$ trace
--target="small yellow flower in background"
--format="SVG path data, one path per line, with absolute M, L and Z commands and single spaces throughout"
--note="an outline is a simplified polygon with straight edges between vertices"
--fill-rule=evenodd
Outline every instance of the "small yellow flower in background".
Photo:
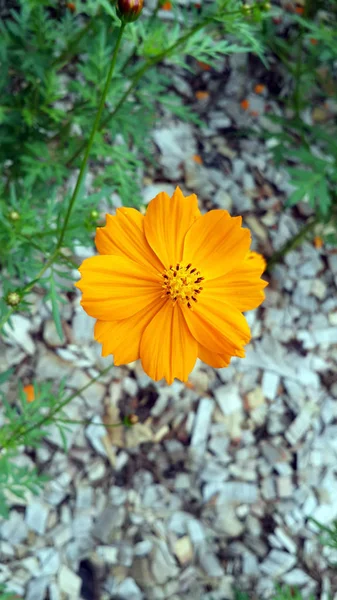
M 260 278 L 265 268 L 265 260 L 258 254 L 250 252 L 250 231 L 241 227 L 242 217 L 231 217 L 226 210 L 213 210 L 204 215 L 200 214 L 196 195 L 184 196 L 178 187 L 171 198 L 163 191 L 149 203 L 145 216 L 133 208 L 118 208 L 115 216 L 107 215 L 106 226 L 97 229 L 95 243 L 100 255 L 84 260 L 80 268 L 82 279 L 76 284 L 83 294 L 81 303 L 85 311 L 97 320 L 94 333 L 95 339 L 103 345 L 102 356 L 113 354 L 115 365 L 125 364 L 140 358 L 145 372 L 154 380 L 165 378 L 170 385 L 175 377 L 186 382 L 198 358 L 214 367 L 227 367 L 232 356 L 244 357 L 244 345 L 250 341 L 250 330 L 242 312 L 257 307 L 264 299 L 263 288 L 268 284 Z
M 203 163 L 202 157 L 200 155 L 196 154 L 192 156 L 193 160 L 193 161 L 200 165 L 204 164 Z
M 263 84 L 256 84 L 254 88 L 254 91 L 255 93 L 260 95 L 261 94 L 265 91 L 265 85 Z
M 208 99 L 210 94 L 209 93 L 208 91 L 199 90 L 195 92 L 195 98 L 198 100 L 203 100 Z
M 249 103 L 248 99 L 243 99 L 240 103 L 241 108 L 246 111 L 246 109 L 247 111 L 250 105 L 250 101 Z
M 321 249 L 323 245 L 323 241 L 321 237 L 319 236 L 315 236 L 314 241 L 314 245 L 316 249 Z
M 23 391 L 26 397 L 26 401 L 29 403 L 33 402 L 35 399 L 35 395 L 34 386 L 30 384 L 29 384 L 25 386 L 24 385 Z

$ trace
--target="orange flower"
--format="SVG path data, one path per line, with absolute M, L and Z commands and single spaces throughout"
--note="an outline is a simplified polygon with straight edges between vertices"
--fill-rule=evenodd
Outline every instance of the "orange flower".
M 201 61 L 197 61 L 197 63 L 202 70 L 207 71 L 211 70 L 211 66 L 210 65 L 206 63 Z
M 314 38 L 310 38 L 310 42 L 312 45 L 316 45 L 318 44 L 318 40 Z
M 209 98 L 209 92 L 201 90 L 199 90 L 195 92 L 195 95 L 196 99 L 201 100 L 203 100 Z
M 261 94 L 263 93 L 265 89 L 265 85 L 261 84 L 256 84 L 254 88 L 254 92 L 257 94 Z
M 246 109 L 247 111 L 250 105 L 249 101 L 246 99 L 245 99 L 240 102 L 240 104 L 241 108 L 246 111 Z
M 145 372 L 154 380 L 166 379 L 170 385 L 175 377 L 186 382 L 197 358 L 215 367 L 227 367 L 232 356 L 244 357 L 243 346 L 250 341 L 250 330 L 242 312 L 257 307 L 264 299 L 263 288 L 268 284 L 260 278 L 265 266 L 261 256 L 250 252 L 250 231 L 241 227 L 242 217 L 231 217 L 226 210 L 213 210 L 204 215 L 200 215 L 196 194 L 185 197 L 178 187 L 171 198 L 164 192 L 158 194 L 149 204 L 145 216 L 133 208 L 119 208 L 115 216 L 107 215 L 106 226 L 97 229 L 95 242 L 100 255 L 85 259 L 80 268 L 82 279 L 76 284 L 83 294 L 81 303 L 85 311 L 97 320 L 94 333 L 96 340 L 103 345 L 102 356 L 113 354 L 115 365 L 128 363 L 140 358 Z
M 257 117 L 259 116 L 259 112 L 255 110 L 251 110 L 249 114 L 253 117 Z
M 304 13 L 304 7 L 300 6 L 296 6 L 295 9 L 295 13 L 299 15 L 303 15 Z
M 72 12 L 75 12 L 76 11 L 76 7 L 74 3 L 72 2 L 68 2 L 67 4 L 67 8 Z
M 316 249 L 318 249 L 322 248 L 323 244 L 323 241 L 321 237 L 319 236 L 315 236 L 314 241 L 314 245 Z
M 202 157 L 200 155 L 196 154 L 197 155 L 193 155 L 193 157 L 192 157 L 194 161 L 195 162 L 200 165 L 204 164 L 203 163 Z
M 23 390 L 25 394 L 26 398 L 26 401 L 29 403 L 33 402 L 35 399 L 35 395 L 34 386 L 30 384 L 25 386 L 24 386 Z
M 172 6 L 171 2 L 167 1 L 166 3 L 165 1 L 163 5 L 162 3 L 161 9 L 164 10 L 168 11 L 172 10 Z

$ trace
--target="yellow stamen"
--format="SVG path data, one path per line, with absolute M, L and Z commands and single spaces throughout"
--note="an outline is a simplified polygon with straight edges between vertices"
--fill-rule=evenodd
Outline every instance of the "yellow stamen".
M 191 269 L 192 265 L 191 263 L 185 266 L 178 263 L 175 268 L 171 265 L 162 275 L 164 281 L 162 286 L 166 292 L 162 297 L 170 296 L 173 302 L 180 301 L 183 303 L 187 303 L 188 308 L 192 308 L 190 301 L 191 298 L 196 304 L 197 300 L 194 294 L 200 294 L 203 288 L 199 285 L 204 279 L 196 268 Z

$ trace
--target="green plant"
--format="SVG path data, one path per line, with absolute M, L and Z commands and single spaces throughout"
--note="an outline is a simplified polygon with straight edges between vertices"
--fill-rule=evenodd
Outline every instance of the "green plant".
M 337 198 L 336 194 L 337 170 L 337 146 L 335 140 L 337 131 L 333 105 L 337 99 L 337 83 L 333 76 L 333 65 L 337 57 L 337 17 L 336 4 L 332 2 L 319 3 L 307 0 L 302 14 L 280 12 L 276 13 L 276 26 L 272 20 L 264 22 L 264 39 L 271 51 L 283 64 L 288 74 L 284 84 L 289 87 L 289 94 L 284 97 L 284 108 L 285 116 L 268 115 L 274 125 L 272 133 L 265 132 L 265 136 L 273 138 L 272 153 L 276 164 L 285 166 L 289 176 L 289 181 L 293 188 L 285 203 L 285 209 L 295 206 L 301 201 L 307 202 L 313 210 L 313 216 L 296 238 L 279 251 L 270 261 L 270 267 L 312 232 L 316 229 L 328 244 L 337 244 Z M 279 21 L 287 20 L 287 27 L 282 36 L 279 32 Z
M 317 526 L 320 532 L 320 543 L 324 546 L 337 549 L 337 520 L 334 520 L 330 526 L 323 525 L 316 520 L 312 518 L 310 520 Z
M 292 586 L 282 586 L 276 585 L 275 590 L 275 595 L 273 596 L 273 600 L 304 600 L 301 593 L 296 587 Z M 255 600 L 255 595 L 252 596 L 247 593 L 238 590 L 234 590 L 234 600 Z M 307 600 L 315 600 L 313 595 Z
M 127 25 L 117 17 L 113 4 L 106 0 L 78 2 L 75 13 L 56 0 L 19 0 L 0 22 L 0 121 L 1 133 L 0 168 L 3 175 L 0 181 L 0 262 L 2 297 L 0 301 L 0 329 L 11 327 L 11 317 L 15 312 L 30 313 L 29 291 L 36 288 L 50 307 L 57 331 L 62 340 L 62 305 L 72 297 L 78 247 L 88 243 L 101 219 L 100 208 L 102 201 L 113 209 L 112 194 L 118 194 L 121 204 L 141 207 L 140 184 L 145 166 L 154 161 L 150 133 L 156 115 L 173 114 L 200 124 L 199 118 L 186 109 L 178 96 L 170 90 L 171 81 L 167 64 L 176 64 L 193 72 L 199 60 L 214 66 L 221 57 L 237 52 L 263 52 L 256 33 L 265 17 L 264 4 L 257 4 L 243 12 L 240 0 L 218 0 L 199 9 L 175 6 L 174 20 L 163 22 L 159 14 L 160 1 L 154 11 Z M 8 493 L 22 498 L 27 490 L 37 493 L 46 478 L 35 470 L 24 469 L 18 460 L 21 446 L 36 447 L 47 434 L 51 423 L 57 426 L 66 446 L 66 429 L 72 422 L 62 410 L 81 390 L 67 396 L 62 385 L 57 389 L 51 384 L 34 383 L 36 400 L 27 404 L 23 391 L 19 388 L 19 400 L 9 402 L 2 393 L 5 423 L 0 432 L 0 513 L 6 516 Z M 2 377 L 4 383 L 15 374 L 7 371 Z M 87 178 L 89 172 L 93 175 L 90 184 Z

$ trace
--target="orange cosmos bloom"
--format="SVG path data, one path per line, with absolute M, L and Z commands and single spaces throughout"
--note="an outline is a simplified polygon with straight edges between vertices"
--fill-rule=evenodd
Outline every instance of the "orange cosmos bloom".
M 171 2 L 164 2 L 164 4 L 162 4 L 161 9 L 164 10 L 168 11 L 172 10 L 172 6 Z
M 255 93 L 257 94 L 261 94 L 263 93 L 265 89 L 265 85 L 263 84 L 256 84 L 254 88 Z
M 26 401 L 29 403 L 33 402 L 35 399 L 35 395 L 34 386 L 30 384 L 25 386 L 24 385 L 23 392 L 24 392 L 26 397 Z
M 196 99 L 201 100 L 203 100 L 209 98 L 209 92 L 201 90 L 199 90 L 195 92 L 195 95 Z
M 243 99 L 240 103 L 241 108 L 246 111 L 249 108 L 250 104 L 248 100 L 249 99 Z
M 128 363 L 140 358 L 145 372 L 154 380 L 166 379 L 170 385 L 175 377 L 186 382 L 197 358 L 215 367 L 227 367 L 232 356 L 244 357 L 243 346 L 250 341 L 250 330 L 242 312 L 257 307 L 264 299 L 263 288 L 268 284 L 259 278 L 265 269 L 264 259 L 260 255 L 250 252 L 250 231 L 241 227 L 242 217 L 231 217 L 226 210 L 213 210 L 201 216 L 195 194 L 185 197 L 178 187 L 172 197 L 162 191 L 149 204 L 145 216 L 133 208 L 118 208 L 115 216 L 107 215 L 106 226 L 97 229 L 95 242 L 100 255 L 84 260 L 80 268 L 82 279 L 76 284 L 83 294 L 81 303 L 85 311 L 97 320 L 94 336 L 103 346 L 102 356 L 113 354 L 115 365 Z
M 316 249 L 321 249 L 323 245 L 323 241 L 321 237 L 319 236 L 315 236 L 314 241 L 314 245 Z
M 209 64 L 202 61 L 197 61 L 198 66 L 202 69 L 202 70 L 207 71 L 211 70 L 211 66 Z

